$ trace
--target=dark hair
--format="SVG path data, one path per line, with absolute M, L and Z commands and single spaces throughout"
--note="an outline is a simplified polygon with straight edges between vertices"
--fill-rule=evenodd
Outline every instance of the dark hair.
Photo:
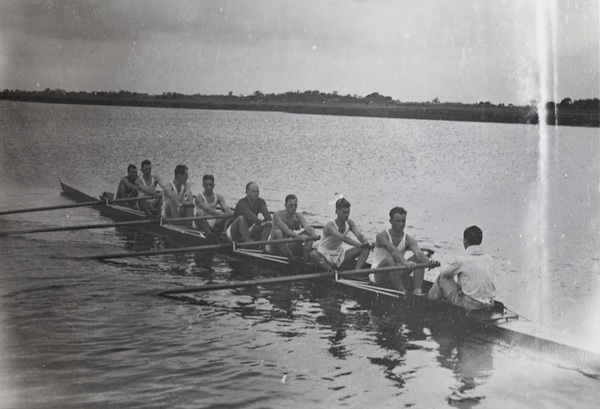
M 407 212 L 404 208 L 400 207 L 397 206 L 397 207 L 392 208 L 389 213 L 389 216 L 391 220 L 396 213 L 403 215 L 406 215 L 407 213 Z
M 337 200 L 335 206 L 336 204 L 336 210 L 338 210 L 342 208 L 349 207 L 351 206 L 349 202 L 344 198 L 341 198 Z
M 245 189 L 247 191 L 252 184 L 255 184 L 255 182 L 248 182 Z
M 215 180 L 213 175 L 209 174 L 205 174 L 203 177 L 203 182 L 210 180 L 214 182 Z
M 185 174 L 188 169 L 187 166 L 183 165 L 180 164 L 175 167 L 175 171 L 174 172 L 175 176 L 181 175 Z
M 289 201 L 293 200 L 297 200 L 297 198 L 294 194 L 290 194 L 285 197 L 285 203 L 286 205 Z
M 482 241 L 483 235 L 482 231 L 479 227 L 475 226 L 472 226 L 465 229 L 463 236 L 466 241 L 469 245 L 480 245 Z
M 137 167 L 133 164 L 130 164 L 127 169 L 128 173 L 131 169 L 136 169 L 137 171 Z
M 147 159 L 145 161 L 144 159 L 141 163 L 141 167 L 144 167 L 146 165 L 151 165 L 151 161 Z

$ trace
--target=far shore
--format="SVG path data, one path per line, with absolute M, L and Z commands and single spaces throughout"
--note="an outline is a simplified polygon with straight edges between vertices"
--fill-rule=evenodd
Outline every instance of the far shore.
M 171 108 L 218 110 L 269 111 L 303 114 L 347 116 L 481 122 L 525 124 L 537 124 L 539 120 L 536 108 L 532 106 L 493 105 L 489 103 L 469 104 L 432 102 L 428 103 L 402 103 L 376 94 L 363 98 L 341 97 L 328 99 L 326 94 L 311 94 L 307 100 L 300 101 L 286 100 L 296 95 L 304 96 L 305 94 L 290 93 L 281 95 L 225 96 L 206 96 L 198 95 L 190 96 L 169 93 L 155 96 L 125 92 L 115 93 L 96 93 L 53 91 L 41 92 L 13 91 L 0 92 L 0 100 L 69 104 L 104 105 Z M 600 111 L 596 109 L 580 109 L 557 105 L 548 110 L 547 124 L 552 125 L 600 127 Z M 326 96 L 318 99 L 319 95 Z

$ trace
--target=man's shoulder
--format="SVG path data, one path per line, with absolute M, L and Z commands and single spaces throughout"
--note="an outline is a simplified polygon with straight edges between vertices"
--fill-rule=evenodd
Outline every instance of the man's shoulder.
M 379 238 L 383 239 L 387 239 L 388 238 L 387 229 L 383 230 L 376 234 L 376 239 Z

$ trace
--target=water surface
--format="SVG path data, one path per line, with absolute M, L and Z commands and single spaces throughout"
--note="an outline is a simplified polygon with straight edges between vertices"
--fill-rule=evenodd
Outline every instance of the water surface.
M 278 273 L 219 256 L 208 261 L 188 255 L 159 256 L 102 262 L 69 260 L 66 256 L 159 248 L 175 245 L 156 232 L 114 228 L 0 238 L 0 408 L 61 407 L 371 407 L 595 408 L 600 396 L 597 370 L 502 341 L 490 333 L 472 333 L 414 311 L 374 312 L 322 283 L 299 283 L 198 294 L 175 300 L 156 296 L 160 290 L 228 280 L 272 276 Z M 500 299 L 516 311 L 555 330 L 575 334 L 595 347 L 600 339 L 600 247 L 598 229 L 600 210 L 599 130 L 563 127 L 551 130 L 542 143 L 536 126 L 294 115 L 280 113 L 185 110 L 0 103 L 0 209 L 71 203 L 59 193 L 58 178 L 64 178 L 93 194 L 113 189 L 129 164 L 151 159 L 155 173 L 171 179 L 175 164 L 188 164 L 192 186 L 199 191 L 203 173 L 215 174 L 218 191 L 232 203 L 244 196 L 245 183 L 256 180 L 272 211 L 282 208 L 284 196 L 295 192 L 308 220 L 322 224 L 334 217 L 333 201 L 342 193 L 352 204 L 352 217 L 370 238 L 388 226 L 388 209 L 399 204 L 408 210 L 408 232 L 440 258 L 461 250 L 462 230 L 473 223 L 484 229 L 484 249 L 497 259 L 501 272 L 496 279 Z M 90 208 L 0 216 L 0 230 L 109 221 Z

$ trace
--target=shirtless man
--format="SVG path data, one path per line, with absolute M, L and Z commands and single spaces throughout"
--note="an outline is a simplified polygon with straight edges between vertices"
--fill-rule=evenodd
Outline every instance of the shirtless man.
M 269 235 L 271 227 L 271 216 L 269 212 L 265 201 L 259 197 L 259 188 L 256 183 L 251 182 L 246 185 L 246 197 L 238 201 L 235 207 L 232 223 L 227 230 L 227 236 L 230 240 L 247 242 L 258 239 L 265 240 Z M 259 213 L 263 215 L 263 221 L 258 217 Z
M 373 254 L 372 268 L 395 266 L 399 266 L 414 267 L 417 261 L 424 263 L 429 263 L 433 266 L 437 264 L 426 256 L 412 237 L 404 233 L 407 213 L 406 210 L 400 207 L 395 207 L 389 212 L 391 228 L 380 232 L 376 237 L 376 245 Z M 419 295 L 424 295 L 422 288 L 425 269 L 416 269 L 411 271 L 401 272 L 377 273 L 369 275 L 370 280 L 376 284 L 393 288 L 404 292 L 408 284 L 408 277 L 413 273 L 413 293 Z M 412 251 L 413 256 L 406 260 L 404 256 L 407 250 Z
M 138 189 L 135 182 L 138 177 L 137 167 L 131 163 L 127 169 L 127 176 L 123 177 L 119 182 L 115 196 L 115 199 L 130 198 L 138 196 Z M 124 205 L 136 208 L 137 206 L 136 201 L 130 202 L 124 202 Z
M 291 261 L 300 258 L 305 261 L 309 261 L 313 243 L 317 238 L 314 229 L 308 224 L 306 220 L 301 214 L 297 213 L 298 200 L 295 195 L 291 194 L 285 197 L 285 209 L 274 213 L 273 218 L 273 224 L 269 240 L 277 240 L 285 238 L 301 238 L 306 240 L 304 243 L 300 242 L 287 243 L 266 246 L 266 252 L 273 254 L 283 255 Z M 293 230 L 299 230 L 302 227 L 304 231 L 297 233 Z
M 321 267 L 326 270 L 337 269 L 343 265 L 351 262 L 358 257 L 355 268 L 359 269 L 363 267 L 370 252 L 372 245 L 358 229 L 353 221 L 349 219 L 350 209 L 350 204 L 345 198 L 341 198 L 336 201 L 336 218 L 325 225 L 323 229 L 323 237 L 317 249 L 311 252 L 311 260 Z M 342 247 L 343 242 L 354 247 L 346 250 Z M 351 231 L 359 241 L 350 238 L 347 234 Z
M 177 165 L 174 172 L 175 176 L 174 179 L 163 187 L 163 199 L 161 215 L 164 218 L 193 217 L 194 206 L 192 190 L 188 182 L 188 168 L 184 165 Z M 192 223 L 183 223 L 191 228 Z
M 152 168 L 150 160 L 145 160 L 141 162 L 141 169 L 142 175 L 136 179 L 135 184 L 137 187 L 138 191 L 145 195 L 153 196 L 157 194 L 156 189 L 157 185 L 160 185 L 164 191 L 164 184 L 160 177 L 152 175 Z M 140 210 L 144 211 L 147 217 L 158 217 L 160 213 L 162 202 L 161 198 L 159 197 L 154 199 L 140 200 L 138 204 Z
M 217 216 L 222 215 L 233 216 L 233 212 L 228 206 L 224 198 L 220 195 L 214 192 L 215 180 L 213 175 L 203 175 L 203 191 L 195 197 L 195 216 Z M 207 233 L 221 234 L 223 232 L 226 219 L 206 219 L 204 220 L 198 220 L 194 221 L 194 228 L 201 230 Z M 220 205 L 220 209 L 216 208 Z

